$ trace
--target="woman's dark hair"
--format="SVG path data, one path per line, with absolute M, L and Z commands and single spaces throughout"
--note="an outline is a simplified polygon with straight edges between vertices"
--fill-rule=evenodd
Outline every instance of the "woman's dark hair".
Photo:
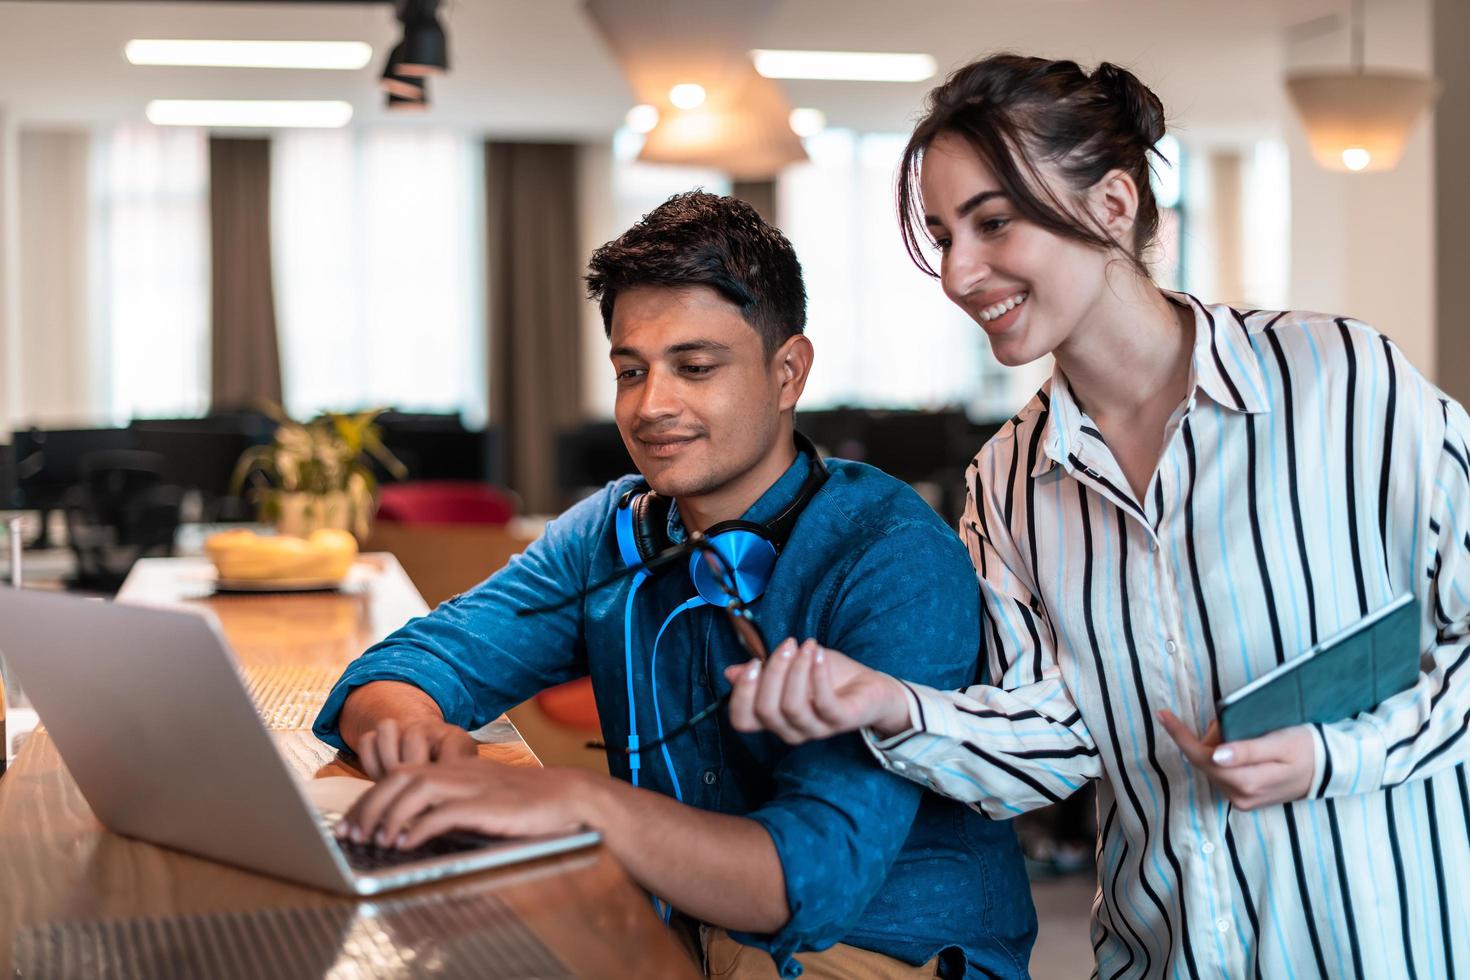
M 790 337 L 803 332 L 806 320 L 806 296 L 799 262 L 789 241 L 745 201 L 693 190 L 669 198 L 616 239 L 598 248 L 590 258 L 586 280 L 589 298 L 598 301 L 606 333 L 610 336 L 614 305 L 619 292 L 639 286 L 707 286 L 741 309 L 741 316 L 759 333 L 767 358 Z
M 950 133 L 966 141 L 994 175 L 1019 215 L 1056 234 L 1102 248 L 1123 249 L 1139 272 L 1148 275 L 1142 256 L 1157 232 L 1159 216 L 1150 181 L 1149 155 L 1165 132 L 1164 109 L 1156 95 L 1129 71 L 1104 61 L 1089 77 L 1075 62 L 1000 54 L 961 67 L 928 94 L 925 114 L 906 146 L 898 176 L 898 209 L 905 245 L 913 261 L 927 274 L 938 276 L 922 251 L 929 239 L 918 184 L 922 156 L 937 136 Z M 1138 206 L 1132 243 L 1116 241 L 1099 223 L 1082 219 L 1041 179 L 1041 164 L 1052 165 L 1070 187 L 1080 194 L 1114 169 L 1125 171 L 1138 187 Z

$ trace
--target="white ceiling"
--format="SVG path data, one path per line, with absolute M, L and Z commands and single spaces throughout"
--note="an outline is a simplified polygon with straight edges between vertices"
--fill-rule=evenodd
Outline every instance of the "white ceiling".
M 389 4 L 134 2 L 114 0 L 0 0 L 0 106 L 23 124 L 92 124 L 141 119 L 145 102 L 153 98 L 344 98 L 354 103 L 358 123 L 383 119 L 376 78 L 384 51 L 398 38 Z M 1334 22 L 1308 23 L 1344 11 L 1347 0 L 787 0 L 758 32 L 762 47 L 926 51 L 948 69 L 986 51 L 1010 49 L 1093 62 L 1108 59 L 1131 66 L 1159 91 L 1176 116 L 1203 126 L 1247 125 L 1267 107 L 1279 105 L 1279 79 L 1288 27 L 1330 36 Z M 633 97 L 578 0 L 443 0 L 453 63 L 450 75 L 433 81 L 433 111 L 404 125 L 450 124 L 505 137 L 584 138 L 606 136 L 618 126 Z M 125 63 L 122 46 L 133 37 L 282 38 L 364 40 L 375 48 L 373 65 L 357 73 L 135 67 Z M 901 130 L 909 124 L 929 83 L 902 84 L 782 82 L 791 104 L 821 107 L 832 124 L 871 130 Z M 1406 0 L 1371 0 L 1370 7 L 1388 7 Z

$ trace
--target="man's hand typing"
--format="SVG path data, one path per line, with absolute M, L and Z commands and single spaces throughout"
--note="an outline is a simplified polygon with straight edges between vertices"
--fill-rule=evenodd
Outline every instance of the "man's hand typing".
M 445 722 L 436 703 L 418 688 L 400 682 L 378 681 L 357 689 L 347 698 L 342 711 L 341 732 L 344 740 L 354 751 L 365 774 L 376 780 L 403 766 L 475 757 L 477 745 L 466 730 Z

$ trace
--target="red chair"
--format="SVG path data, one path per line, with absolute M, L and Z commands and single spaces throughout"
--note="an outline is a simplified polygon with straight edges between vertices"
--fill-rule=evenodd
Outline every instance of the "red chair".
M 590 678 L 584 677 L 543 691 L 536 695 L 537 705 L 549 719 L 565 726 L 594 732 L 600 730 L 600 723 Z
M 419 481 L 384 485 L 379 490 L 378 519 L 406 524 L 507 524 L 515 514 L 515 501 L 507 492 L 489 484 L 471 481 Z

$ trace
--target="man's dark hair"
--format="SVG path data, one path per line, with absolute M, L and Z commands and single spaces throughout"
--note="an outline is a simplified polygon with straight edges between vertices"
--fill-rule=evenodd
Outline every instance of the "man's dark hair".
M 641 286 L 688 287 L 701 285 L 712 289 L 739 308 L 742 316 L 760 335 L 767 358 L 789 337 L 803 332 L 806 319 L 806 296 L 799 262 L 789 241 L 744 201 L 693 190 L 669 198 L 616 239 L 595 250 L 590 260 L 586 280 L 589 298 L 598 300 L 606 333 L 610 336 L 614 305 L 619 292 Z

